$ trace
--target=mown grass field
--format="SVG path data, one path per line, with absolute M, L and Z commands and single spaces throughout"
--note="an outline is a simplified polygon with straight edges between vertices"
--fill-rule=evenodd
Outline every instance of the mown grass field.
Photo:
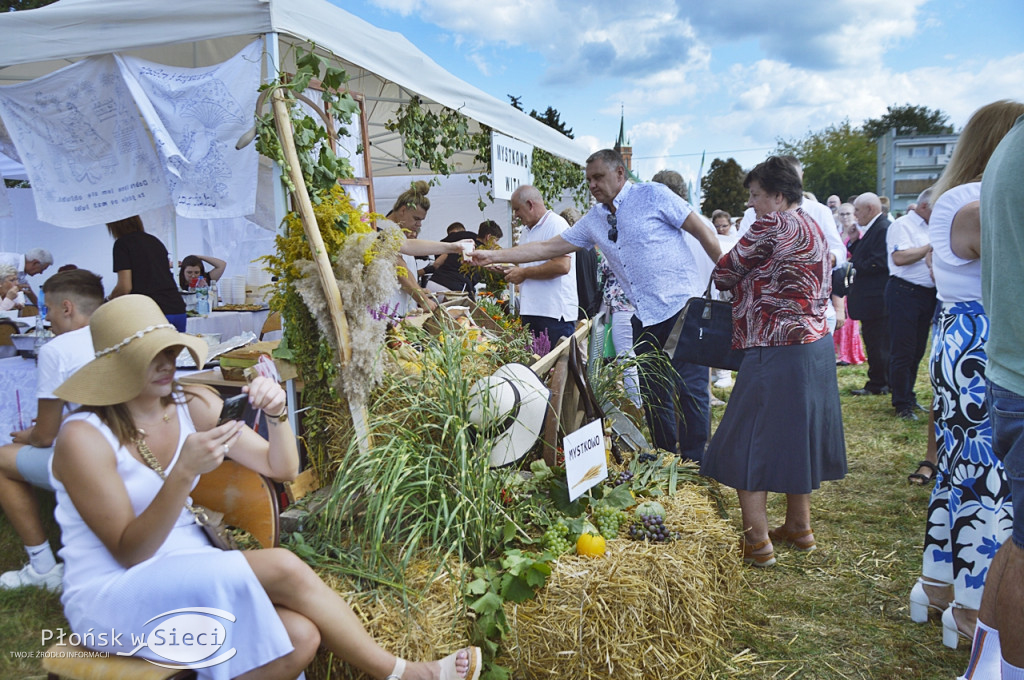
M 956 652 L 941 646 L 941 626 L 936 619 L 923 626 L 909 622 L 906 598 L 919 572 L 928 489 L 908 485 L 906 478 L 924 453 L 926 420 L 909 424 L 894 418 L 888 397 L 851 397 L 847 393 L 865 382 L 865 367 L 841 367 L 839 371 L 850 474 L 842 481 L 826 483 L 812 498 L 813 523 L 819 550 L 807 555 L 777 547 L 778 565 L 770 570 L 747 569 L 740 605 L 744 622 L 732 633 L 732 662 L 726 661 L 716 677 L 840 679 L 953 679 L 965 669 L 970 648 L 964 643 Z M 57 595 L 31 590 L 0 592 L 0 679 L 45 678 L 39 659 L 16 658 L 15 653 L 43 651 L 42 630 L 66 628 Z M 23 549 L 6 520 L 0 520 L 0 571 L 19 568 L 25 560 Z M 769 516 L 780 523 L 785 511 L 781 496 L 769 496 Z M 924 369 L 918 379 L 918 401 L 928 403 L 931 394 Z M 739 515 L 734 492 L 724 490 L 738 532 Z M 52 510 L 52 497 L 42 496 L 45 509 Z M 51 520 L 50 533 L 54 543 L 59 535 Z M 725 399 L 729 392 L 716 390 Z

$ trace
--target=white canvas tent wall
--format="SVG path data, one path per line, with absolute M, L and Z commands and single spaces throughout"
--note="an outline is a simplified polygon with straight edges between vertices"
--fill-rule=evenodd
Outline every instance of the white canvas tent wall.
M 282 68 L 291 71 L 292 45 L 308 48 L 310 42 L 336 57 L 352 78 L 350 89 L 366 95 L 371 129 L 374 175 L 407 174 L 397 138 L 383 133 L 381 126 L 398 106 L 416 93 L 429 105 L 442 105 L 462 112 L 472 120 L 582 165 L 588 153 L 584 146 L 448 73 L 398 33 L 384 31 L 323 0 L 177 0 L 168 3 L 149 0 L 62 0 L 40 9 L 0 14 L 0 85 L 32 79 L 90 55 L 117 52 L 128 53 L 162 63 L 179 66 L 202 66 L 218 63 L 232 56 L 257 34 L 277 34 Z M 457 160 L 462 172 L 476 170 L 468 156 Z
M 401 35 L 380 29 L 323 0 L 177 0 L 168 3 L 151 0 L 61 0 L 40 9 L 0 14 L 0 85 L 25 82 L 92 55 L 119 52 L 174 66 L 198 67 L 219 63 L 231 57 L 256 36 L 266 35 L 268 62 L 286 71 L 294 71 L 294 45 L 308 50 L 312 44 L 350 74 L 350 89 L 365 96 L 373 176 L 408 175 L 399 137 L 382 127 L 401 104 L 415 94 L 430 108 L 444 106 L 461 111 L 475 125 L 482 124 L 582 165 L 589 151 L 584 146 L 446 72 Z M 454 158 L 458 172 L 485 172 L 486 168 L 474 167 L 473 154 L 459 154 Z M 432 223 L 424 236 L 439 237 L 444 226 Z M 6 237 L 0 247 L 15 249 Z M 461 218 L 469 223 L 479 213 Z M 412 173 L 421 174 L 428 171 L 414 168 Z M 109 271 L 109 260 L 99 271 Z M 276 211 L 284 211 L 280 200 Z

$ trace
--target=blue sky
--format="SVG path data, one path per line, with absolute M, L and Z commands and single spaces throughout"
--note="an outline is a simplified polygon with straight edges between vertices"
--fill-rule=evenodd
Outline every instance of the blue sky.
M 734 157 L 747 169 L 764 158 L 781 138 L 794 139 L 848 118 L 854 125 L 885 113 L 886 105 L 916 104 L 944 111 L 958 129 L 979 106 L 1000 98 L 1024 100 L 1024 2 L 1017 0 L 776 0 L 770 3 L 745 0 L 591 0 L 330 0 L 371 23 L 401 33 L 448 71 L 505 102 L 507 93 L 521 96 L 525 109 L 555 107 L 577 138 L 593 149 L 611 146 L 618 132 L 620 111 L 624 107 L 627 136 L 634 147 L 634 168 L 644 180 L 663 167 L 677 170 L 695 180 L 703 151 L 708 159 Z

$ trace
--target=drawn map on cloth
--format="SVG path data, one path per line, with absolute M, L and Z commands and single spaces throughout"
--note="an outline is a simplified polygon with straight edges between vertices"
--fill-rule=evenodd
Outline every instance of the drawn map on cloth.
M 62 227 L 84 227 L 125 218 L 168 203 L 170 199 L 160 162 L 112 55 L 89 58 L 29 82 L 0 87 L 0 113 L 31 183 L 39 219 Z
M 253 126 L 255 103 L 258 95 L 262 41 L 256 40 L 228 61 L 211 67 L 189 68 L 167 66 L 132 57 L 115 55 L 123 76 L 153 136 L 167 171 L 167 179 L 177 214 L 201 219 L 245 216 L 254 213 L 256 199 L 258 156 L 253 143 L 241 150 L 234 148 L 238 139 Z

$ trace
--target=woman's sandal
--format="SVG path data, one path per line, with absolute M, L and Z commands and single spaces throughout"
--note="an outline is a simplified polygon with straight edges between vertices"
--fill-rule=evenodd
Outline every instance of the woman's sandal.
M 919 486 L 927 486 L 933 481 L 937 472 L 937 466 L 933 463 L 927 460 L 923 460 L 918 463 L 917 470 L 908 476 L 908 483 Z M 922 469 L 930 470 L 929 474 L 921 473 Z
M 783 525 L 768 532 L 769 539 L 774 542 L 781 542 L 790 546 L 799 551 L 805 552 L 809 552 L 816 549 L 816 543 L 813 537 L 813 530 L 809 529 L 797 532 L 790 533 Z
M 462 648 L 440 660 L 440 680 L 478 680 L 482 669 L 482 656 L 480 648 L 475 646 L 464 648 L 468 655 L 469 665 L 465 676 L 459 675 L 456 664 L 457 657 Z M 406 666 L 406 661 L 400 658 L 396 658 L 395 666 L 385 680 L 402 680 Z
M 962 638 L 973 642 L 973 632 L 969 634 L 961 629 L 957 620 L 954 614 L 954 610 L 963 607 L 953 602 L 949 606 L 942 614 L 942 641 L 945 646 L 951 649 L 957 649 L 959 640 Z
M 756 551 L 770 545 L 770 538 L 755 544 L 751 544 L 746 541 L 745 538 L 741 538 L 742 552 L 744 563 L 755 567 L 762 568 L 773 566 L 776 562 L 773 549 L 766 553 L 756 553 Z
M 909 612 L 911 620 L 917 623 L 926 623 L 932 610 L 939 613 L 943 612 L 947 605 L 939 605 L 932 602 L 927 593 L 924 586 L 946 587 L 951 584 L 928 580 L 919 577 L 912 589 L 909 599 Z

